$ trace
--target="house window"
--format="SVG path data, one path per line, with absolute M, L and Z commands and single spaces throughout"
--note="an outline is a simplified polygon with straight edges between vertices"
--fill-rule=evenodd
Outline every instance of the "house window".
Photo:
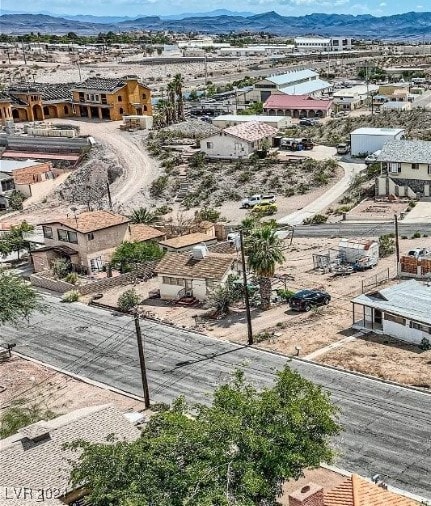
M 406 324 L 406 319 L 395 315 L 390 314 L 385 312 L 384 315 L 384 320 L 389 321 L 405 326 Z
M 388 167 L 389 173 L 401 173 L 401 163 L 396 163 L 392 162 L 388 164 Z
M 431 328 L 413 321 L 410 321 L 409 327 L 412 329 L 413 329 L 428 333 L 431 333 Z
M 412 167 L 410 168 L 417 170 L 419 169 L 419 163 L 412 163 Z
M 431 164 L 428 165 L 428 170 L 427 171 L 430 176 L 431 174 Z
M 57 234 L 58 234 L 58 238 L 60 241 L 72 243 L 78 243 L 77 234 L 76 232 L 60 229 L 58 229 Z
M 90 241 L 94 239 L 94 233 L 92 232 L 87 234 L 87 239 Z
M 122 96 L 118 96 L 118 102 L 122 102 Z
M 53 239 L 53 232 L 52 227 L 46 226 L 42 226 L 43 234 L 44 238 Z
M 213 143 L 211 142 L 207 142 L 206 145 L 207 149 L 212 149 L 213 147 Z
M 174 277 L 163 276 L 163 284 L 179 286 L 184 286 L 184 281 L 182 278 L 178 278 Z
M 142 94 L 142 99 L 144 99 L 144 101 L 147 97 L 145 93 Z

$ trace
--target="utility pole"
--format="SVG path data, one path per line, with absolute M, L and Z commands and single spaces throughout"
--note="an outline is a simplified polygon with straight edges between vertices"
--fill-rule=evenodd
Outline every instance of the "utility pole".
M 397 261 L 396 268 L 397 275 L 398 277 L 399 269 L 400 257 L 399 238 L 398 219 L 397 214 L 394 215 L 395 235 L 396 257 L 396 263 Z
M 251 318 L 250 304 L 249 297 L 247 279 L 246 267 L 244 247 L 243 240 L 243 230 L 240 230 L 239 235 L 240 233 L 240 245 L 241 251 L 242 269 L 243 275 L 244 295 L 246 310 L 247 333 L 248 337 L 248 345 L 253 345 L 253 336 Z
M 207 61 L 207 54 L 205 51 L 204 60 L 204 84 L 207 85 L 208 76 Z
M 139 315 L 135 313 L 134 318 L 138 348 L 140 364 L 141 371 L 142 383 L 144 394 L 144 404 L 146 409 L 150 409 L 150 401 L 149 390 L 146 372 L 146 368 L 144 355 L 143 348 L 142 337 L 139 319 Z
M 112 211 L 113 209 L 112 199 L 110 189 L 109 182 L 106 183 L 106 184 L 108 200 L 110 210 Z

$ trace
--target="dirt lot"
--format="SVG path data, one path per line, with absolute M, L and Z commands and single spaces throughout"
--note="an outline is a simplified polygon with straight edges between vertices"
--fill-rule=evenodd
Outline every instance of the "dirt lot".
M 431 351 L 423 351 L 417 346 L 402 343 L 390 337 L 370 333 L 352 341 L 344 343 L 341 347 L 326 353 L 316 359 L 319 362 L 341 367 L 401 383 L 420 387 L 431 388 Z
M 0 411 L 9 406 L 12 401 L 18 398 L 39 404 L 45 408 L 48 408 L 59 414 L 64 414 L 75 409 L 96 405 L 111 403 L 124 411 L 140 411 L 144 409 L 144 404 L 127 397 L 77 380 L 30 361 L 15 356 L 8 361 L 0 363 L 0 385 L 5 388 L 0 393 Z

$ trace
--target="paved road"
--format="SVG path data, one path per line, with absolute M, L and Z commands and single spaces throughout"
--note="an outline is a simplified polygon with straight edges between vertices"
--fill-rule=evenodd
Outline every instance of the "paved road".
M 344 168 L 344 176 L 335 184 L 328 189 L 325 193 L 303 208 L 278 220 L 278 223 L 294 225 L 302 224 L 304 220 L 313 216 L 321 212 L 329 206 L 341 196 L 349 187 L 355 175 L 356 175 L 366 168 L 364 163 L 354 163 L 338 162 Z
M 331 392 L 333 399 L 341 410 L 340 419 L 345 431 L 335 442 L 339 454 L 337 465 L 366 476 L 378 473 L 392 485 L 426 497 L 431 497 L 431 484 L 429 477 L 431 466 L 430 446 L 431 408 L 431 395 L 381 383 L 376 381 L 294 360 L 290 365 L 302 374 Z M 132 318 L 125 315 L 114 315 L 109 312 L 79 304 L 67 305 L 50 296 L 45 296 L 50 310 L 46 316 L 38 314 L 20 328 L 2 328 L 2 340 L 17 343 L 16 351 L 50 364 L 141 396 L 139 368 Z M 153 323 L 142 321 L 151 396 L 153 401 L 170 401 L 182 393 L 190 401 L 205 401 L 215 386 L 227 380 L 233 368 L 244 365 L 248 377 L 258 385 L 267 385 L 273 380 L 275 371 L 283 367 L 288 361 L 285 357 L 220 341 Z
M 360 223 L 347 221 L 343 222 L 312 226 L 300 225 L 295 227 L 295 237 L 357 237 L 361 236 L 372 237 L 377 237 L 381 235 L 394 232 L 394 226 L 393 222 L 381 223 L 364 222 Z M 421 233 L 431 235 L 431 223 L 407 223 L 399 222 L 399 236 L 412 236 L 416 231 L 420 231 Z

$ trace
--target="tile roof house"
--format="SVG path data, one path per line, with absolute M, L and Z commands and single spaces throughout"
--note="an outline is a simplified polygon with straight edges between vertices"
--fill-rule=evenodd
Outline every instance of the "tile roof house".
M 41 421 L 23 428 L 16 434 L 1 441 L 0 448 L 0 484 L 1 492 L 9 495 L 13 500 L 12 491 L 25 488 L 29 490 L 39 491 L 43 489 L 49 489 L 58 491 L 57 495 L 67 503 L 70 496 L 74 496 L 77 491 L 70 491 L 69 476 L 71 467 L 69 461 L 77 458 L 77 454 L 69 450 L 64 450 L 63 445 L 79 439 L 93 443 L 105 443 L 109 435 L 114 434 L 117 440 L 134 441 L 140 436 L 140 431 L 115 407 L 111 405 L 101 405 L 76 410 L 70 413 L 48 421 Z M 0 498 L 5 500 L 4 504 L 9 504 L 8 497 Z M 25 500 L 21 504 L 29 504 Z
M 424 337 L 431 341 L 431 287 L 414 280 L 410 280 L 370 293 L 361 295 L 352 299 L 353 311 L 353 328 L 364 329 L 383 334 L 414 344 L 420 344 Z
M 216 237 L 212 234 L 208 234 L 204 232 L 195 232 L 193 233 L 187 234 L 175 237 L 165 240 L 159 241 L 159 245 L 163 250 L 168 252 L 183 253 L 191 250 L 194 246 L 202 244 L 208 246 L 216 243 L 217 241 Z
M 377 160 L 381 165 L 381 176 L 377 178 L 376 185 L 376 195 L 380 196 L 392 194 L 396 196 L 415 198 L 419 195 L 427 197 L 431 196 L 431 141 L 407 140 L 392 140 L 385 143 L 382 148 Z
M 60 118 L 73 116 L 114 120 L 121 120 L 124 115 L 152 115 L 151 90 L 136 76 L 125 76 L 120 78 L 110 78 L 92 77 L 80 83 L 58 83 L 54 84 L 36 83 L 11 84 L 0 98 L 0 118 L 3 123 L 5 119 L 13 119 L 17 121 L 40 121 L 51 118 Z
M 36 272 L 49 269 L 53 260 L 58 257 L 58 252 L 54 248 L 61 246 L 68 246 L 75 254 L 69 256 L 70 262 L 86 271 L 100 270 L 109 261 L 114 251 L 129 236 L 128 226 L 130 221 L 127 217 L 107 211 L 87 211 L 73 217 L 59 218 L 41 224 L 45 242 L 48 249 L 33 251 L 32 256 L 33 264 Z
M 177 299 L 185 295 L 196 298 L 201 301 L 205 300 L 210 292 L 216 287 L 225 283 L 229 275 L 235 272 L 235 260 L 229 255 L 223 255 L 209 254 L 205 252 L 201 255 L 189 255 L 173 253 L 167 253 L 156 266 L 155 271 L 157 273 L 160 290 L 160 295 L 163 300 L 170 300 Z
M 332 105 L 332 100 L 320 100 L 314 99 L 306 95 L 290 95 L 274 94 L 269 96 L 263 106 L 265 113 L 271 116 L 275 116 L 286 115 L 294 118 L 305 117 L 325 117 L 329 115 Z
M 355 474 L 349 477 L 333 488 L 324 491 L 323 487 L 312 482 L 289 494 L 288 501 L 288 506 L 418 506 L 418 502 L 388 490 L 380 486 L 370 482 Z
M 265 123 L 255 121 L 251 121 L 226 128 L 217 134 L 205 138 L 200 141 L 200 148 L 209 158 L 230 159 L 238 159 L 247 158 L 257 150 L 266 145 L 272 146 L 272 138 L 278 133 L 277 129 Z
M 129 234 L 126 240 L 132 242 L 160 241 L 166 239 L 166 234 L 158 229 L 145 224 L 134 224 L 130 223 L 128 228 Z

